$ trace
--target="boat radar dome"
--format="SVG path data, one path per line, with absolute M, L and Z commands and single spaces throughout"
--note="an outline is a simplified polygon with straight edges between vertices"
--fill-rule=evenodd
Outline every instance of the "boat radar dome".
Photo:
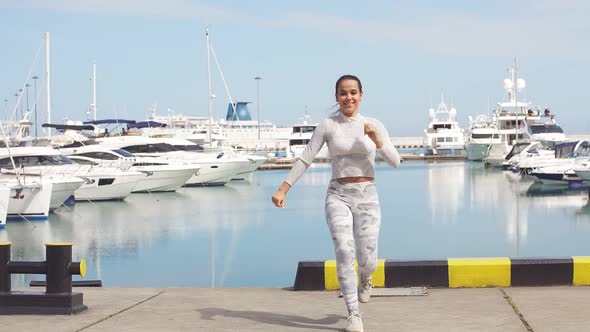
M 518 80 L 517 78 L 517 89 L 522 89 L 526 87 L 526 83 L 524 79 L 519 78 Z
M 505 80 L 504 78 L 503 85 L 505 90 L 512 90 L 514 85 L 511 79 L 506 78 Z
M 435 110 L 432 108 L 430 108 L 429 111 L 429 116 L 432 118 L 434 116 Z

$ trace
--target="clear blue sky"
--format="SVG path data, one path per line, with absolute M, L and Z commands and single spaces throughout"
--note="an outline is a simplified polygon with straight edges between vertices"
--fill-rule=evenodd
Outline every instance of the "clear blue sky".
M 64 118 L 84 120 L 91 100 L 91 70 L 93 62 L 97 64 L 98 117 L 145 119 L 150 104 L 157 102 L 159 116 L 170 112 L 207 117 L 207 78 L 205 28 L 209 25 L 212 45 L 219 59 L 232 96 L 235 100 L 256 102 L 256 76 L 263 76 L 260 86 L 260 118 L 288 126 L 302 116 L 306 107 L 316 121 L 325 116 L 334 102 L 334 82 L 343 73 L 357 74 L 363 82 L 365 95 L 361 108 L 362 114 L 379 118 L 388 128 L 391 136 L 422 136 L 431 102 L 438 103 L 441 92 L 457 108 L 459 121 L 466 127 L 468 116 L 487 112 L 503 97 L 502 82 L 515 55 L 518 59 L 520 76 L 527 81 L 526 100 L 551 109 L 567 133 L 590 133 L 590 114 L 586 109 L 590 72 L 590 2 L 561 0 L 483 1 L 454 1 L 300 0 L 296 1 L 96 0 L 0 1 L 0 94 L 2 109 L 14 107 L 15 92 L 23 86 L 29 71 L 42 77 L 44 68 L 43 49 L 37 63 L 33 63 L 45 31 L 49 32 L 51 43 L 52 105 L 53 122 L 61 123 Z M 228 101 L 218 71 L 213 67 L 214 118 L 224 117 Z M 249 106 L 256 118 L 256 103 Z M 29 101 L 31 109 L 33 91 L 31 86 Z

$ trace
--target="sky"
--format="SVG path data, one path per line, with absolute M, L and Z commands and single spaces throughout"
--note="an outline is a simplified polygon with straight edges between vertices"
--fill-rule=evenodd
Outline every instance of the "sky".
M 333 111 L 335 82 L 342 74 L 355 74 L 362 80 L 364 93 L 360 114 L 381 120 L 392 136 L 421 136 L 428 123 L 428 108 L 438 105 L 443 94 L 446 102 L 457 109 L 457 118 L 464 128 L 470 115 L 489 114 L 497 102 L 506 98 L 502 83 L 516 57 L 518 76 L 527 82 L 522 97 L 536 105 L 550 109 L 568 134 L 590 134 L 590 115 L 585 106 L 590 72 L 590 2 L 579 0 L 409 1 L 370 0 L 358 1 L 308 0 L 286 1 L 256 0 L 243 1 L 155 0 L 0 0 L 0 98 L 3 117 L 20 116 L 20 105 L 15 107 L 17 90 L 23 89 L 22 108 L 34 109 L 36 94 L 39 122 L 45 117 L 45 31 L 50 33 L 51 101 L 52 123 L 62 123 L 66 120 L 86 120 L 92 97 L 92 64 L 97 68 L 97 118 L 148 118 L 150 108 L 156 104 L 156 115 L 181 114 L 191 116 L 208 116 L 207 52 L 205 30 L 209 28 L 211 45 L 221 69 L 211 59 L 212 113 L 215 119 L 224 117 L 230 100 L 221 78 L 222 72 L 232 100 L 253 102 L 249 106 L 253 117 L 286 126 L 296 123 L 307 111 L 316 122 Z

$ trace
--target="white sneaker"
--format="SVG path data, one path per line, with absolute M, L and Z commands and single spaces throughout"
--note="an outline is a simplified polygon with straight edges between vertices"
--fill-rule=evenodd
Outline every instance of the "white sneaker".
M 360 281 L 358 287 L 358 298 L 359 302 L 364 303 L 370 302 L 369 301 L 369 300 L 371 296 L 371 290 L 373 286 L 372 283 L 372 279 L 370 276 L 366 278 L 365 278 L 361 276 Z
M 347 332 L 363 332 L 363 326 L 361 318 L 359 313 L 353 313 L 355 314 L 351 314 L 348 318 L 348 324 L 345 330 Z

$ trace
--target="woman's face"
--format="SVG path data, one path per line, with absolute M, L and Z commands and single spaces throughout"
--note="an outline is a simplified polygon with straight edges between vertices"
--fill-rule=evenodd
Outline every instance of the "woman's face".
M 356 115 L 358 112 L 358 106 L 362 98 L 362 92 L 361 92 L 357 81 L 353 80 L 344 80 L 340 82 L 336 96 L 336 99 L 340 107 L 341 112 L 345 115 L 350 117 Z

